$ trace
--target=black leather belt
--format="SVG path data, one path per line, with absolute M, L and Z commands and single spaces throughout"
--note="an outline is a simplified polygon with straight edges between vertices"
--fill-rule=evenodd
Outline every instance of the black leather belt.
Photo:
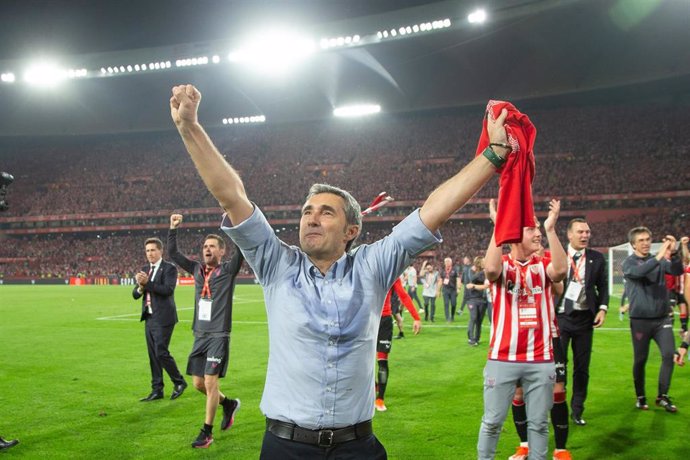
M 309 430 L 290 423 L 267 418 L 266 421 L 266 430 L 276 436 L 283 439 L 324 447 L 330 447 L 334 445 L 362 438 L 367 437 L 373 434 L 372 422 L 370 420 L 343 428 L 333 429 Z

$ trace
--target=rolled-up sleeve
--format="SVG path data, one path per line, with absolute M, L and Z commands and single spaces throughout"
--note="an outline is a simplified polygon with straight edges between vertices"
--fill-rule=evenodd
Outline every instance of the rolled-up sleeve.
M 420 216 L 420 211 L 418 208 L 392 229 L 391 237 L 396 239 L 406 250 L 412 258 L 434 245 L 442 242 L 442 237 L 440 232 L 431 232 L 423 223 Z
M 406 218 L 393 228 L 392 233 L 386 237 L 368 246 L 362 247 L 364 255 L 373 274 L 377 274 L 382 287 L 387 290 L 395 280 L 406 268 L 414 257 L 436 244 L 443 242 L 440 232 L 432 232 L 422 223 L 418 209 L 409 214 Z

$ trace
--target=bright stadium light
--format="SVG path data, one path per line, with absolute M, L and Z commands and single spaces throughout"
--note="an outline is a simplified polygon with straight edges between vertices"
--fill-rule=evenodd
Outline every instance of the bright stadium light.
M 333 115 L 337 117 L 357 117 L 375 114 L 381 112 L 381 106 L 377 104 L 363 104 L 359 105 L 355 105 L 345 106 L 339 107 L 334 109 Z
M 221 122 L 225 125 L 241 124 L 250 123 L 263 123 L 266 121 L 266 117 L 263 115 L 254 115 L 250 116 L 246 116 L 229 118 L 223 118 Z
M 313 40 L 298 34 L 292 31 L 276 29 L 255 36 L 247 41 L 236 50 L 231 52 L 227 57 L 231 62 L 244 64 L 261 73 L 270 74 L 282 74 L 297 63 L 305 59 L 315 52 L 316 46 Z
M 41 63 L 36 63 L 27 68 L 24 74 L 24 80 L 28 83 L 40 87 L 51 87 L 55 86 L 64 80 L 67 76 L 66 71 L 60 68 L 55 64 L 50 62 L 39 62 Z
M 11 83 L 15 82 L 15 77 L 14 73 L 10 72 L 6 72 L 8 73 L 2 73 L 0 76 L 0 81 L 1 81 L 5 83 Z
M 480 24 L 485 22 L 487 18 L 487 15 L 485 10 L 481 9 L 477 9 L 468 15 L 467 18 L 468 22 L 472 24 Z

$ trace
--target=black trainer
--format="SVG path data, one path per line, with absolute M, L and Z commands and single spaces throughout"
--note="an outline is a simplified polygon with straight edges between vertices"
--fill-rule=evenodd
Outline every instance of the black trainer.
M 190 444 L 194 448 L 208 448 L 213 442 L 213 438 L 212 433 L 207 433 L 202 429 L 199 434 L 195 441 Z
M 677 408 L 672 402 L 669 396 L 665 395 L 661 395 L 656 398 L 656 405 L 663 408 L 668 412 L 673 413 L 677 412 Z
M 233 425 L 235 413 L 240 409 L 241 403 L 239 399 L 232 399 L 227 406 L 223 404 L 223 416 L 221 424 L 221 430 L 227 430 Z
M 0 451 L 6 450 L 18 444 L 20 442 L 16 439 L 12 440 L 5 440 L 4 438 L 0 437 Z
M 641 410 L 648 410 L 648 406 L 647 404 L 646 397 L 644 396 L 638 396 L 637 399 L 636 404 L 636 408 L 640 409 Z

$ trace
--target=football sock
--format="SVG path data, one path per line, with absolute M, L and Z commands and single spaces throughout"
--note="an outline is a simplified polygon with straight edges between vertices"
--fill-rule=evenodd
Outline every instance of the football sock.
M 378 385 L 377 398 L 384 399 L 385 392 L 387 384 L 388 372 L 388 360 L 378 360 Z
M 513 400 L 512 408 L 513 418 L 516 430 L 521 442 L 528 442 L 527 429 L 527 421 L 526 410 L 524 401 L 519 401 Z
M 565 397 L 565 393 L 554 393 L 554 403 L 551 410 L 551 418 L 554 429 L 555 449 L 566 449 L 569 428 L 568 413 L 568 406 Z

